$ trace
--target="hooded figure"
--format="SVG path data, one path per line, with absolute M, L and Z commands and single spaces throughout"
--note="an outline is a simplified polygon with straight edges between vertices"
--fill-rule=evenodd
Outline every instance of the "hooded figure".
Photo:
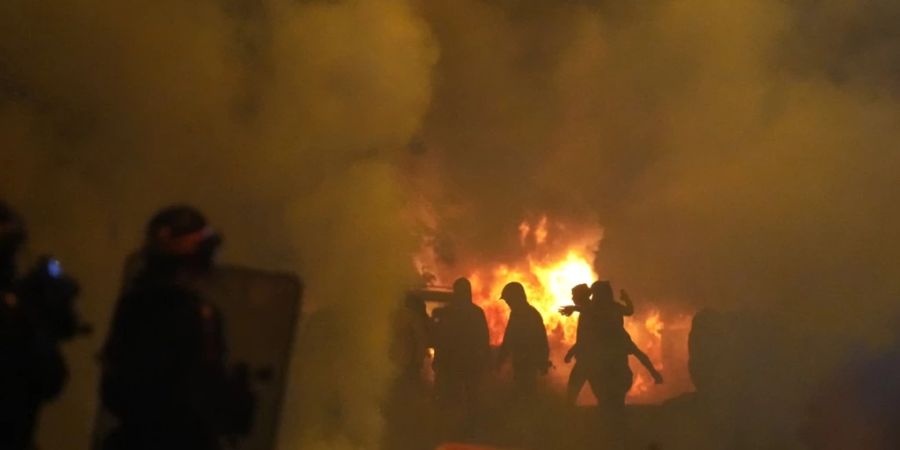
M 536 309 L 528 303 L 524 288 L 519 282 L 510 282 L 502 289 L 501 298 L 510 306 L 510 315 L 499 354 L 499 362 L 503 363 L 506 359 L 511 359 L 515 383 L 518 389 L 525 391 L 532 391 L 535 387 L 537 376 L 546 374 L 550 366 L 548 341 L 542 317 Z
M 471 284 L 467 279 L 461 278 L 454 281 L 452 301 L 449 305 L 436 311 L 435 318 L 436 335 L 434 365 L 437 376 L 445 378 L 465 378 L 480 377 L 487 368 L 489 355 L 489 335 L 484 311 L 472 302 Z
M 466 437 L 472 433 L 477 424 L 480 411 L 480 401 L 483 378 L 489 366 L 490 350 L 489 334 L 485 315 L 483 309 L 473 303 L 471 285 L 468 279 L 460 278 L 454 282 L 452 300 L 446 307 L 437 309 L 433 312 L 435 348 L 433 366 L 435 373 L 435 386 L 437 398 L 446 415 L 450 416 L 446 421 L 449 429 L 446 434 L 453 438 Z

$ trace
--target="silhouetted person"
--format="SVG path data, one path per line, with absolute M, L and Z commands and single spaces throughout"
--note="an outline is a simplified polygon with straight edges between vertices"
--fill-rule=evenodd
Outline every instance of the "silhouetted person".
M 722 377 L 724 369 L 723 357 L 727 351 L 726 343 L 729 337 L 728 318 L 723 314 L 711 309 L 703 309 L 694 315 L 688 339 L 689 360 L 688 367 L 692 382 L 698 393 L 716 389 L 717 377 Z
M 395 311 L 390 351 L 391 360 L 395 369 L 395 375 L 384 406 L 384 416 L 385 420 L 383 449 L 394 450 L 433 449 L 435 445 L 431 417 L 431 400 L 423 374 L 424 363 L 428 355 L 427 351 L 430 346 L 430 321 L 424 299 L 412 292 L 407 294 L 402 305 Z
M 423 365 L 430 345 L 430 321 L 424 301 L 410 292 L 405 298 L 402 306 L 395 311 L 393 326 L 393 335 L 390 349 L 392 361 L 397 371 L 397 376 L 404 382 L 421 383 Z
M 102 354 L 101 398 L 104 406 L 120 420 L 119 427 L 106 439 L 105 447 L 112 450 L 177 449 L 207 450 L 219 448 L 219 438 L 245 426 L 237 421 L 248 418 L 247 409 L 252 407 L 252 394 L 235 384 L 241 382 L 240 372 L 233 380 L 226 372 L 222 321 L 217 308 L 198 294 L 191 286 L 192 282 L 206 274 L 213 264 L 213 255 L 221 240 L 198 211 L 190 207 L 174 206 L 160 211 L 148 224 L 142 264 L 131 280 L 118 304 Z
M 537 376 L 546 374 L 550 366 L 548 341 L 542 317 L 536 309 L 528 303 L 524 288 L 519 282 L 512 282 L 503 287 L 501 298 L 510 306 L 510 316 L 498 356 L 498 360 L 501 364 L 508 358 L 512 360 L 513 376 L 517 391 L 523 394 L 532 393 L 536 386 Z
M 570 362 L 572 358 L 576 358 L 576 364 L 572 370 L 567 387 L 567 398 L 572 405 L 577 400 L 577 396 L 587 378 L 584 368 L 578 366 L 577 359 L 581 354 L 585 360 L 597 351 L 604 352 L 599 346 L 611 346 L 610 350 L 615 353 L 619 345 L 616 341 L 615 334 L 620 334 L 626 354 L 634 355 L 650 374 L 657 385 L 663 382 L 663 376 L 657 371 L 649 357 L 636 345 L 624 327 L 623 317 L 633 315 L 633 305 L 626 291 L 621 291 L 621 303 L 612 299 L 611 288 L 607 291 L 608 282 L 599 282 L 594 285 L 600 293 L 597 297 L 600 303 L 593 303 L 591 299 L 591 289 L 582 284 L 572 289 L 574 308 L 570 306 L 561 308 L 561 313 L 567 316 L 576 311 L 581 311 L 578 321 L 578 329 L 575 343 L 565 356 L 565 362 Z
M 624 316 L 633 314 L 633 306 L 624 291 L 621 303 L 615 301 L 610 284 L 606 281 L 597 281 L 591 285 L 591 302 L 586 306 L 573 305 L 561 308 L 560 312 L 565 316 L 579 310 L 582 325 L 589 325 L 589 333 L 582 331 L 582 341 L 576 349 L 581 374 L 587 378 L 598 404 L 597 410 L 601 418 L 601 426 L 596 427 L 592 439 L 598 441 L 602 446 L 612 448 L 624 448 L 625 413 L 624 406 L 625 397 L 631 386 L 633 375 L 628 364 L 628 355 L 635 347 L 624 329 Z M 586 342 L 591 345 L 582 347 Z
M 589 358 L 591 353 L 591 348 L 596 338 L 591 337 L 592 328 L 590 324 L 591 316 L 583 314 L 579 314 L 576 331 L 576 342 L 565 355 L 564 362 L 570 363 L 573 358 L 577 360 L 573 366 L 568 379 L 566 394 L 567 403 L 572 404 L 576 403 L 578 395 L 587 379 L 587 375 L 583 366 L 579 364 L 580 358 L 579 354 L 586 354 L 585 358 Z M 588 307 L 591 293 L 589 287 L 585 284 L 580 284 L 572 288 L 571 293 L 572 300 L 576 308 L 584 308 Z
M 0 448 L 14 450 L 34 449 L 34 431 L 39 409 L 43 403 L 59 395 L 67 378 L 67 371 L 58 343 L 79 334 L 81 328 L 73 308 L 73 302 L 78 293 L 78 286 L 74 281 L 62 274 L 59 263 L 50 258 L 42 258 L 34 269 L 24 279 L 17 276 L 16 261 L 20 247 L 25 242 L 26 232 L 20 217 L 6 205 L 0 202 Z
M 585 325 L 598 327 L 601 331 L 592 333 L 584 332 L 601 341 L 608 339 L 614 342 L 614 333 L 619 332 L 623 340 L 626 353 L 635 356 L 650 374 L 657 385 L 663 383 L 663 377 L 656 369 L 649 357 L 638 347 L 629 334 L 624 328 L 623 317 L 633 315 L 633 305 L 626 291 L 622 290 L 620 294 L 621 302 L 617 302 L 613 299 L 608 282 L 597 282 L 592 290 L 599 292 L 595 297 L 599 300 L 595 309 L 591 307 L 596 304 L 589 299 L 580 298 L 574 308 L 569 306 L 561 308 L 561 313 L 567 316 L 576 311 L 587 311 L 579 317 L 579 333 L 582 327 L 582 320 L 587 315 L 598 319 L 596 323 L 591 321 L 586 322 Z M 566 356 L 566 363 L 579 352 L 578 338 L 576 343 L 569 351 Z M 570 389 L 575 389 L 575 396 L 582 385 L 570 385 Z M 573 302 L 575 294 L 573 288 Z
M 601 407 L 617 410 L 623 407 L 625 397 L 632 384 L 633 375 L 628 365 L 627 358 L 630 348 L 625 337 L 623 317 L 633 315 L 633 306 L 627 296 L 623 296 L 623 303 L 615 302 L 611 286 L 608 281 L 598 281 L 591 285 L 592 296 L 591 307 L 586 310 L 593 314 L 596 321 L 598 344 L 594 356 L 597 360 L 589 376 L 593 391 Z
M 489 333 L 484 311 L 472 302 L 471 284 L 466 278 L 459 278 L 454 282 L 452 301 L 446 306 L 434 311 L 435 351 L 433 365 L 435 373 L 435 387 L 438 401 L 442 409 L 457 417 L 455 421 L 461 421 L 462 434 L 469 434 L 474 426 L 478 414 L 483 377 L 489 365 L 490 351 Z M 454 423 L 451 428 L 458 427 Z
M 808 354 L 822 353 L 826 359 L 836 355 L 828 353 L 840 348 L 841 343 L 831 341 L 831 337 L 797 330 L 795 321 L 764 310 L 744 309 L 735 311 L 703 309 L 694 316 L 688 341 L 689 357 L 688 363 L 695 391 L 682 397 L 684 409 L 679 412 L 685 422 L 705 428 L 701 442 L 685 442 L 683 448 L 764 448 L 799 438 L 800 418 L 803 413 L 801 406 L 810 388 L 814 387 L 823 367 L 819 358 L 809 358 Z M 854 445 L 837 448 L 878 448 L 860 442 Z
M 549 346 L 543 319 L 538 311 L 529 303 L 523 286 L 517 282 L 511 282 L 504 286 L 500 297 L 507 303 L 510 309 L 509 318 L 498 354 L 497 367 L 503 367 L 508 360 L 512 370 L 512 391 L 506 402 L 503 423 L 496 427 L 504 434 L 507 445 L 519 448 L 533 448 L 542 446 L 539 442 L 541 435 L 538 431 L 540 422 L 546 419 L 546 410 L 545 398 L 537 393 L 539 377 L 546 374 L 551 365 L 549 361 Z

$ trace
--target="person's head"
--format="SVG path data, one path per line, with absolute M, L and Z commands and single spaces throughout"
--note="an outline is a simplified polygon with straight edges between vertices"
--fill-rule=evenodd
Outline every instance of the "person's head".
M 454 303 L 458 304 L 471 303 L 472 301 L 472 289 L 470 281 L 466 278 L 462 277 L 455 280 L 453 284 L 453 297 Z
M 591 291 L 587 284 L 582 283 L 573 287 L 571 291 L 572 295 L 572 299 L 573 303 L 577 306 L 582 306 L 586 304 L 590 301 Z
M 18 252 L 26 238 L 26 232 L 23 222 L 18 214 L 9 206 L 0 200 L 0 263 L 7 265 L 12 265 Z
M 518 282 L 511 282 L 505 285 L 501 293 L 501 297 L 512 309 L 527 303 L 527 297 L 523 285 Z
M 591 300 L 599 304 L 610 303 L 615 302 L 612 288 L 610 282 L 605 280 L 594 282 L 591 286 Z
M 207 220 L 200 211 L 193 207 L 182 205 L 175 205 L 163 209 L 157 212 L 147 224 L 144 250 L 149 262 L 155 262 L 203 269 L 211 266 L 215 253 L 222 241 L 221 236 L 209 226 Z

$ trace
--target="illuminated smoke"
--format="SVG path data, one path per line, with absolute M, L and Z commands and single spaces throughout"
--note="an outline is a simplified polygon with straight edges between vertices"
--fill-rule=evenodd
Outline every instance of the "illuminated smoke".
M 603 226 L 604 238 L 597 263 L 599 270 L 640 297 L 668 299 L 695 307 L 759 308 L 799 320 L 796 326 L 871 337 L 883 334 L 896 309 L 899 215 L 889 199 L 898 186 L 897 81 L 891 70 L 899 40 L 884 24 L 900 14 L 894 3 L 743 1 L 715 4 L 697 1 L 654 1 L 615 6 L 608 2 L 482 2 L 473 0 L 448 5 L 430 2 L 424 8 L 441 50 L 432 109 L 421 136 L 429 170 L 423 178 L 439 225 L 436 233 L 457 259 L 505 261 L 523 258 L 519 233 L 498 234 L 496 230 L 516 230 L 522 219 L 546 213 L 564 223 Z M 866 298 L 850 311 L 846 298 Z M 841 43 L 834 54 L 824 42 Z
M 336 262 L 352 259 L 357 251 L 341 243 L 364 243 L 363 251 L 396 262 L 396 250 L 409 248 L 406 224 L 384 225 L 411 209 L 427 208 L 439 258 L 460 268 L 523 260 L 518 224 L 544 214 L 577 228 L 604 228 L 597 269 L 638 298 L 656 299 L 692 309 L 709 306 L 756 309 L 782 317 L 791 327 L 841 337 L 882 338 L 897 311 L 900 214 L 894 204 L 900 166 L 896 23 L 900 6 L 889 0 L 854 2 L 847 0 L 613 1 L 461 0 L 452 2 L 232 0 L 103 2 L 98 0 L 65 0 L 52 3 L 6 0 L 0 6 L 0 194 L 21 207 L 33 229 L 36 250 L 53 250 L 84 281 L 87 315 L 98 324 L 106 324 L 120 260 L 136 243 L 143 220 L 157 207 L 176 200 L 200 204 L 228 236 L 226 260 L 301 271 L 310 287 L 343 273 L 381 291 L 376 305 L 386 305 L 407 280 L 392 272 L 384 285 Z M 63 447 L 86 435 L 85 425 L 71 418 L 90 416 L 93 409 L 96 341 L 72 344 L 73 386 L 45 422 L 44 448 Z M 318 303 L 367 302 L 366 298 L 323 289 Z M 351 213 L 360 191 L 381 208 L 362 208 L 376 217 Z M 368 219 L 378 233 L 404 242 L 373 242 L 365 239 Z M 349 348 L 373 354 L 379 349 L 351 339 Z M 338 267 L 321 267 L 323 254 Z
M 547 378 L 547 384 L 561 397 L 573 364 L 564 362 L 564 356 L 575 342 L 578 322 L 577 315 L 566 317 L 558 312 L 561 307 L 572 304 L 571 289 L 578 284 L 589 284 L 604 277 L 593 270 L 592 264 L 602 232 L 598 229 L 580 230 L 574 234 L 567 231 L 569 227 L 542 215 L 533 222 L 523 221 L 518 227 L 520 244 L 526 253 L 522 259 L 503 262 L 489 261 L 474 261 L 469 265 L 448 265 L 435 258 L 435 252 L 428 240 L 417 257 L 420 271 L 434 277 L 429 282 L 437 286 L 449 284 L 453 278 L 463 274 L 472 282 L 474 302 L 485 310 L 492 346 L 501 345 L 509 314 L 509 307 L 499 298 L 503 287 L 509 282 L 518 281 L 525 287 L 529 302 L 539 311 L 543 318 L 550 348 L 550 359 L 554 367 Z M 655 385 L 650 375 L 634 357 L 630 359 L 635 381 L 627 399 L 631 403 L 659 403 L 692 390 L 689 380 L 687 341 L 693 310 L 673 308 L 672 302 L 661 302 L 651 299 L 636 299 L 638 304 L 634 316 L 625 318 L 624 326 L 637 345 L 649 355 L 656 368 L 662 370 L 668 381 L 662 385 Z M 582 404 L 594 405 L 595 400 L 586 388 L 581 396 Z M 665 306 L 667 310 L 664 318 L 659 305 Z
M 290 386 L 283 440 L 284 448 L 376 447 L 380 439 L 379 411 L 381 392 L 391 369 L 386 360 L 385 332 L 393 308 L 409 281 L 407 243 L 415 243 L 410 227 L 400 220 L 406 199 L 398 166 L 429 105 L 433 64 L 437 55 L 426 24 L 406 0 L 368 1 L 204 0 L 186 3 L 179 0 L 116 2 L 69 0 L 47 4 L 13 0 L 0 4 L 0 195 L 20 207 L 32 226 L 33 248 L 54 252 L 83 283 L 85 315 L 100 326 L 96 338 L 102 338 L 119 282 L 119 271 L 126 254 L 138 245 L 144 222 L 156 208 L 175 201 L 197 204 L 226 235 L 224 260 L 262 267 L 295 270 L 305 279 L 307 309 L 335 308 L 342 320 L 329 336 L 330 354 L 310 355 L 304 369 L 326 372 L 329 386 L 337 391 L 344 413 L 334 436 L 317 436 L 314 430 L 327 414 L 292 397 L 317 386 Z M 41 447 L 63 448 L 86 441 L 96 402 L 96 341 L 76 344 L 68 353 L 74 376 L 64 399 L 42 419 Z M 305 427 L 296 426 L 298 416 L 306 419 Z

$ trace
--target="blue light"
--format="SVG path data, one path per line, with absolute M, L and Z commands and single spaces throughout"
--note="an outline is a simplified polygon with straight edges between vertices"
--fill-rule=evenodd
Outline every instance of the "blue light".
M 63 275 L 63 271 L 61 263 L 55 259 L 49 259 L 47 263 L 47 271 L 50 276 L 54 278 L 58 278 Z

